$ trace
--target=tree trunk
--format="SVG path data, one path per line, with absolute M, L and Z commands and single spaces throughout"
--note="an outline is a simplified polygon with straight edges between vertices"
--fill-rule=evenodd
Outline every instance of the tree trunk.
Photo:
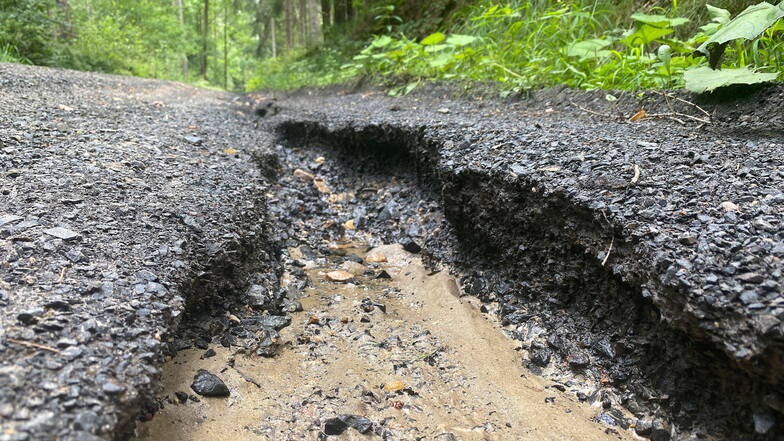
M 308 15 L 307 4 L 307 0 L 299 0 L 299 25 L 300 41 L 302 46 L 309 46 L 309 20 Z
M 353 5 L 353 0 L 346 0 L 346 19 L 347 21 L 351 20 L 354 16 L 355 11 Z
M 333 0 L 334 10 L 334 23 L 337 24 L 346 23 L 346 0 Z
M 322 28 L 325 32 L 328 27 L 332 25 L 332 17 L 331 4 L 330 0 L 320 0 L 321 2 L 322 24 Z
M 276 18 L 271 14 L 270 20 L 271 42 L 271 49 L 272 57 L 275 58 L 277 57 L 277 48 L 276 25 Z
M 224 89 L 228 89 L 228 42 L 229 8 L 229 0 L 224 0 L 224 16 L 223 31 L 224 61 L 224 76 Z
M 203 17 L 203 29 L 202 56 L 201 75 L 206 81 L 208 78 L 208 50 L 209 28 L 209 0 L 204 0 Z
M 293 47 L 293 13 L 292 0 L 285 0 L 285 16 L 286 46 L 287 52 L 291 51 Z
M 325 13 L 322 10 L 322 0 L 308 0 L 310 13 L 310 18 L 309 22 L 310 26 L 309 32 L 310 38 L 310 43 L 313 45 L 318 45 L 323 42 L 322 25 L 323 27 L 322 21 Z
M 178 16 L 181 27 L 184 31 L 185 27 L 183 1 L 184 0 L 176 0 L 176 4 L 178 9 Z M 188 61 L 187 54 L 182 54 L 181 67 L 183 77 L 187 82 L 189 72 L 188 71 Z

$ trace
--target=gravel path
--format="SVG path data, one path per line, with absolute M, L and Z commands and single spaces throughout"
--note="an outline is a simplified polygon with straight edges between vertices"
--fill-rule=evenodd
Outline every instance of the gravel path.
M 0 331 L 0 440 L 80 440 L 111 439 L 133 429 L 140 408 L 148 404 L 168 338 L 184 312 L 184 298 L 210 294 L 210 276 L 217 268 L 255 250 L 265 237 L 264 182 L 249 156 L 257 147 L 269 144 L 268 134 L 253 129 L 253 121 L 244 114 L 250 108 L 234 94 L 218 93 L 174 83 L 0 64 Z M 256 265 L 259 272 L 271 267 L 269 259 L 260 258 Z
M 757 110 L 751 102 L 716 107 L 718 124 L 699 129 L 696 119 L 684 127 L 669 120 L 617 121 L 569 105 L 570 94 L 508 104 L 479 100 L 449 101 L 434 93 L 395 100 L 376 93 L 299 94 L 265 105 L 266 121 L 259 126 L 254 99 L 166 82 L 0 64 L 0 411 L 0 440 L 76 440 L 125 439 L 134 429 L 137 418 L 148 419 L 157 411 L 153 393 L 165 355 L 184 347 L 172 334 L 185 315 L 193 325 L 202 314 L 224 314 L 250 284 L 254 309 L 276 310 L 279 297 L 276 242 L 290 240 L 284 225 L 297 225 L 296 219 L 271 228 L 272 217 L 296 216 L 301 198 L 295 197 L 281 208 L 266 203 L 275 166 L 273 129 L 290 148 L 317 141 L 353 154 L 370 153 L 417 172 L 421 188 L 434 189 L 439 200 L 422 205 L 413 188 L 396 189 L 389 198 L 399 204 L 399 223 L 381 236 L 387 244 L 415 238 L 429 263 L 453 269 L 464 291 L 496 305 L 503 325 L 520 341 L 523 363 L 536 372 L 553 377 L 575 370 L 604 389 L 596 396 L 659 425 L 653 433 L 704 439 L 705 432 L 726 439 L 781 439 L 783 414 L 784 282 L 784 151 L 779 118 L 767 125 L 764 116 L 784 95 L 774 88 Z M 387 198 L 379 197 L 377 209 L 338 221 L 374 222 L 394 211 Z M 436 202 L 447 217 L 442 223 L 424 215 Z

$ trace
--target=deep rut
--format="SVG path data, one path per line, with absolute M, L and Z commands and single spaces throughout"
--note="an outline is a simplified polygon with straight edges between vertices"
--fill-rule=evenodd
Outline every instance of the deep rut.
M 202 350 L 183 350 L 169 364 L 164 375 L 165 396 L 187 390 L 197 368 L 217 372 L 233 392 L 229 399 L 202 398 L 198 403 L 167 405 L 146 428 L 148 434 L 140 439 L 194 440 L 321 439 L 324 420 L 343 414 L 361 415 L 373 421 L 375 433 L 386 439 L 489 440 L 586 440 L 627 439 L 590 420 L 599 412 L 523 370 L 513 341 L 502 333 L 498 323 L 480 311 L 480 303 L 472 297 L 460 297 L 454 280 L 444 272 L 429 273 L 418 258 L 394 245 L 373 249 L 374 256 L 385 256 L 388 262 L 370 266 L 329 259 L 324 266 L 308 264 L 306 272 L 312 283 L 300 299 L 305 310 L 292 314 L 293 324 L 281 332 L 282 349 L 276 358 L 235 355 L 228 349 L 212 346 L 218 355 L 201 360 Z M 327 280 L 324 272 L 342 268 L 355 274 L 354 283 L 341 284 Z M 375 274 L 382 269 L 392 276 L 391 280 L 375 279 Z M 349 439 L 358 434 L 350 428 L 343 439 Z
M 397 244 L 382 245 L 401 231 L 416 236 L 416 228 L 393 202 L 403 197 L 413 201 L 419 215 L 432 220 L 442 216 L 424 193 L 417 193 L 410 174 L 374 174 L 372 165 L 346 170 L 329 151 L 293 150 L 280 152 L 284 159 L 278 191 L 269 199 L 273 210 L 283 221 L 286 270 L 280 283 L 292 312 L 292 324 L 279 333 L 277 355 L 270 359 L 224 347 L 214 338 L 209 347 L 216 355 L 206 358 L 204 349 L 183 349 L 165 366 L 163 378 L 162 408 L 151 422 L 140 425 L 140 440 L 251 440 L 326 439 L 342 430 L 331 425 L 340 414 L 366 418 L 372 425 L 346 429 L 338 439 L 355 439 L 363 431 L 379 439 L 464 440 L 588 440 L 631 439 L 630 433 L 594 421 L 604 410 L 578 401 L 573 392 L 530 373 L 522 366 L 518 343 L 506 335 L 500 323 L 477 298 L 463 295 L 448 271 L 430 271 L 418 257 Z M 189 388 L 197 369 L 205 369 L 219 376 L 231 390 L 230 398 L 197 398 Z M 386 211 L 385 228 L 368 228 L 363 214 L 369 212 L 368 199 L 382 200 Z M 332 270 L 350 273 L 351 279 L 344 283 L 330 280 Z M 176 397 L 176 391 L 192 395 L 183 403 Z M 619 409 L 613 409 L 619 416 L 630 416 Z

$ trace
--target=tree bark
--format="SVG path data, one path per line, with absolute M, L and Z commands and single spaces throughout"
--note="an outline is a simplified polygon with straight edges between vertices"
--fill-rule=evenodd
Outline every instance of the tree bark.
M 321 2 L 322 25 L 322 29 L 325 31 L 332 23 L 332 17 L 331 4 L 330 0 L 320 0 Z
M 309 13 L 310 18 L 309 22 L 310 28 L 309 32 L 311 45 L 318 45 L 323 42 L 322 25 L 323 27 L 322 21 L 325 13 L 322 10 L 322 0 L 308 0 L 310 15 Z
M 346 0 L 346 19 L 347 21 L 351 20 L 354 16 L 355 11 L 353 5 L 353 0 Z
M 300 41 L 302 46 L 309 46 L 309 25 L 308 10 L 307 0 L 299 0 L 299 25 Z
M 270 20 L 271 42 L 271 49 L 272 57 L 275 58 L 277 57 L 277 47 L 276 24 L 276 19 L 274 15 L 271 15 Z
M 333 0 L 334 10 L 334 23 L 337 24 L 345 23 L 347 20 L 346 11 L 347 13 L 346 4 L 346 0 Z
M 293 13 L 292 0 L 285 0 L 285 16 L 286 46 L 287 52 L 291 51 L 293 47 Z
M 208 78 L 208 50 L 209 28 L 209 0 L 204 0 L 203 17 L 203 29 L 202 56 L 201 75 L 206 81 Z
M 223 31 L 224 61 L 224 73 L 224 89 L 228 89 L 228 36 L 229 14 L 229 0 L 224 0 L 224 16 Z
M 176 4 L 178 9 L 178 16 L 181 28 L 184 30 L 185 26 L 183 0 L 176 0 Z M 185 80 L 189 79 L 188 78 L 189 70 L 187 54 L 182 54 L 181 66 L 182 74 Z

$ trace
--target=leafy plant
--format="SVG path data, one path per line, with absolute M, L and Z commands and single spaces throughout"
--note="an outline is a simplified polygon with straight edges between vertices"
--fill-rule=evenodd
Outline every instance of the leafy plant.
M 745 57 L 741 56 L 737 61 L 740 67 L 732 69 L 721 69 L 721 61 L 729 43 L 735 42 L 737 54 L 744 55 L 743 41 L 752 41 L 753 59 L 764 50 L 764 43 L 771 43 L 769 38 L 764 42 L 760 38 L 766 31 L 775 32 L 780 30 L 781 26 L 775 26 L 784 15 L 784 2 L 775 6 L 765 1 L 747 8 L 730 21 L 730 12 L 709 5 L 709 9 L 714 22 L 702 28 L 707 37 L 694 53 L 708 58 L 709 67 L 699 66 L 690 68 L 685 74 L 686 86 L 689 90 L 699 93 L 715 90 L 717 88 L 737 84 L 753 84 L 775 80 L 779 74 L 756 72 L 745 65 Z

